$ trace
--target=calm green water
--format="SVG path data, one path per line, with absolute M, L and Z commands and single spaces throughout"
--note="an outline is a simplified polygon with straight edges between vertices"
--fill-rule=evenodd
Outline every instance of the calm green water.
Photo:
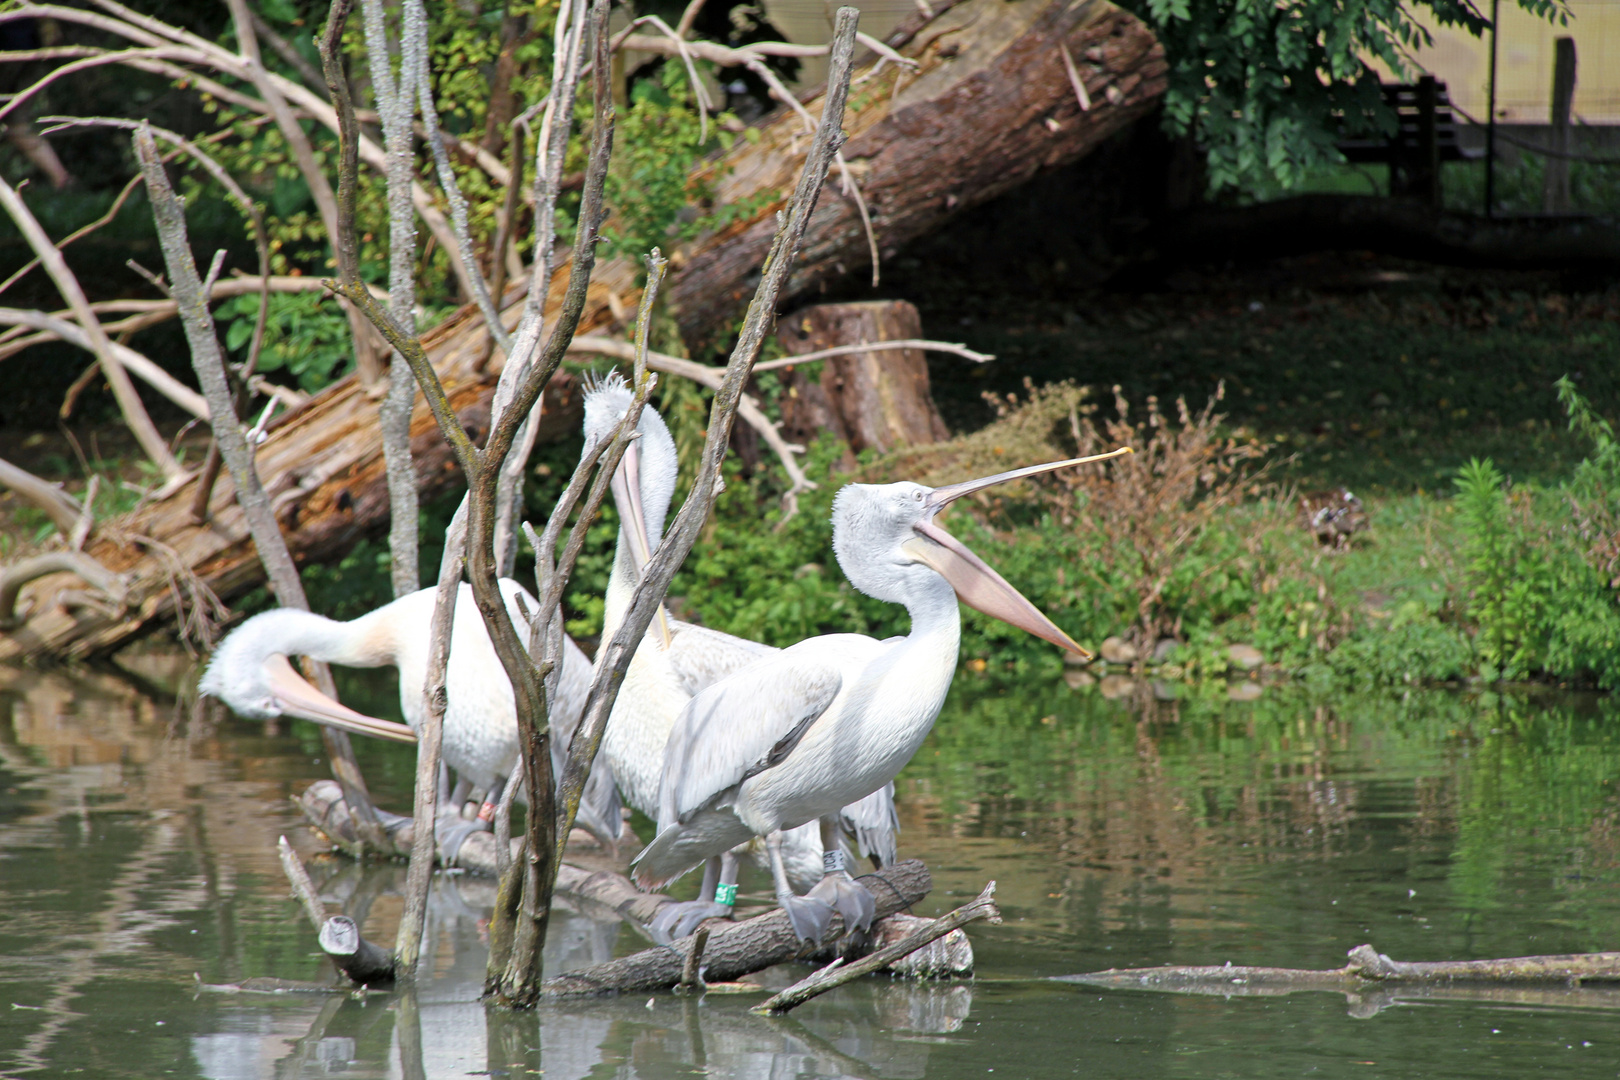
M 1489 994 L 1227 997 L 1098 990 L 1049 978 L 1120 965 L 1236 963 L 1331 967 L 1362 941 L 1400 959 L 1468 958 L 1617 948 L 1620 930 L 1620 706 L 1603 699 L 1423 693 L 1314 699 L 1270 690 L 1255 702 L 1112 700 L 1062 684 L 1002 687 L 964 672 L 931 740 L 901 779 L 904 854 L 927 860 L 937 883 L 919 913 L 945 911 L 995 877 L 1007 922 L 974 929 L 977 981 L 918 986 L 876 979 L 831 993 L 778 1022 L 748 1016 L 750 996 L 576 1002 L 521 1016 L 485 1012 L 478 1000 L 489 884 L 452 876 L 437 883 L 428 951 L 432 975 L 412 996 L 374 994 L 365 1000 L 198 993 L 195 986 L 264 975 L 324 981 L 329 972 L 284 885 L 273 849 L 281 832 L 310 849 L 287 798 L 324 773 L 317 735 L 300 725 L 278 733 L 144 692 L 107 674 L 0 673 L 0 1076 L 151 1077 L 838 1077 L 1612 1077 L 1620 1075 L 1620 990 L 1498 990 Z M 390 942 L 404 873 L 321 858 L 311 866 L 325 894 Z M 632 930 L 566 913 L 555 923 L 547 962 L 555 972 L 640 946 Z M 410 753 L 370 746 L 365 765 L 385 803 L 403 808 Z M 184 679 L 178 664 L 149 656 L 143 669 L 154 688 Z

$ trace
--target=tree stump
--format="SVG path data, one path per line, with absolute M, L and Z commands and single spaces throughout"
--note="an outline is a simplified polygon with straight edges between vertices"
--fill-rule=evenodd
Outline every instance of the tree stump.
M 782 405 L 784 436 L 805 444 L 828 430 L 843 439 L 855 453 L 870 449 L 882 451 L 946 440 L 950 436 L 931 398 L 927 362 L 920 351 L 908 349 L 842 355 L 822 361 L 820 381 L 813 384 L 802 371 L 787 368 Z M 799 355 L 834 347 L 923 337 L 917 308 L 907 301 L 870 301 L 817 305 L 804 308 L 779 321 L 778 340 L 788 354 Z

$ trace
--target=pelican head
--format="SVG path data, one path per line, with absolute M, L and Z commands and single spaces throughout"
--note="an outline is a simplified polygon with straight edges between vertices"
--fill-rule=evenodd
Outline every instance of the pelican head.
M 998 573 L 935 521 L 937 514 L 957 499 L 1000 483 L 1130 452 L 1122 449 L 1109 454 L 1047 463 L 935 489 L 908 480 L 884 485 L 849 484 L 838 493 L 833 509 L 834 547 L 841 567 L 855 586 L 874 598 L 902 603 L 943 577 L 963 603 L 1088 659 L 1092 654 L 1075 642 Z
M 199 683 L 200 693 L 218 698 L 243 718 L 266 720 L 284 716 L 298 717 L 351 732 L 403 742 L 415 742 L 414 732 L 407 726 L 361 714 L 332 699 L 302 678 L 289 661 L 288 654 L 299 654 L 298 639 L 310 633 L 313 622 L 331 622 L 303 611 L 276 609 L 248 620 L 222 642 Z
M 662 418 L 651 406 L 642 409 L 637 427 L 638 437 L 629 443 L 612 480 L 613 495 L 623 517 L 638 571 L 651 559 L 650 537 L 662 535 L 664 522 L 673 496 L 679 466 L 674 442 Z M 621 375 L 614 371 L 588 389 L 584 399 L 584 430 L 586 454 L 611 437 L 633 402 L 633 393 Z

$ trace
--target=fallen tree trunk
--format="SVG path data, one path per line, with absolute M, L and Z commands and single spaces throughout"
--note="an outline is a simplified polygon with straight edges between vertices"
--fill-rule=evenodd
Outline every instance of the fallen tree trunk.
M 907 949 L 882 966 L 902 977 L 931 978 L 970 975 L 973 969 L 974 953 L 966 935 L 954 927 L 930 935 L 935 920 L 908 915 L 904 910 L 927 894 L 930 880 L 925 865 L 915 861 L 888 868 L 877 875 L 896 889 L 877 887 L 878 916 L 868 933 L 840 940 L 836 934 L 828 936 L 850 961 L 884 950 L 914 934 L 938 938 L 919 948 Z M 674 897 L 640 890 L 621 872 L 629 855 L 640 848 L 639 839 L 626 827 L 618 852 L 611 852 L 580 828 L 571 833 L 566 862 L 559 866 L 555 892 L 584 903 L 582 909 L 596 918 L 620 919 L 645 928 Z M 754 925 L 780 911 L 730 924 L 710 923 L 712 939 L 748 927 L 746 935 L 729 941 L 717 967 L 706 946 L 700 960 L 709 978 L 723 982 L 792 959 L 830 960 L 834 952 L 826 946 L 802 947 L 787 928 L 788 952 L 777 924 Z M 673 951 L 667 947 L 552 980 L 561 989 L 566 979 L 596 980 L 588 994 L 647 989 L 666 972 L 647 956 Z M 321 779 L 294 800 L 317 833 L 347 835 L 353 826 L 337 783 Z M 496 840 L 488 831 L 469 835 L 456 855 L 456 868 L 494 879 Z M 414 822 L 379 810 L 379 817 L 401 853 L 409 852 Z M 679 985 L 684 974 L 684 958 L 694 943 L 688 939 L 672 946 L 677 959 L 669 986 Z M 599 981 L 621 979 L 623 984 Z
M 706 980 L 727 982 L 770 966 L 813 956 L 819 947 L 799 942 L 784 911 L 777 910 L 730 925 L 714 924 L 702 956 Z M 669 989 L 681 984 L 687 951 L 695 942 L 695 935 L 671 946 L 649 949 L 577 972 L 567 973 L 547 980 L 543 990 L 546 997 L 569 997 Z M 928 868 L 918 860 L 906 860 L 864 877 L 876 901 L 878 919 L 918 903 L 932 887 Z M 843 933 L 842 917 L 835 914 L 829 929 L 829 939 L 835 939 Z M 882 887 L 871 888 L 878 881 Z
M 228 477 L 220 476 L 209 499 L 209 518 L 200 525 L 192 516 L 196 479 L 164 498 L 100 524 L 83 553 L 126 584 L 119 605 L 62 607 L 49 599 L 77 582 L 61 574 L 41 578 L 24 588 L 19 607 L 25 614 L 21 624 L 0 635 L 0 660 L 86 657 L 106 654 L 176 615 L 181 597 L 188 615 L 208 593 L 227 599 L 263 582 L 262 568 Z M 256 465 L 297 564 L 340 556 L 362 537 L 387 526 L 388 501 L 376 403 L 352 377 L 339 382 L 295 412 L 280 416 L 256 454 Z M 488 335 L 474 309 L 464 309 L 423 337 L 458 414 L 468 421 L 485 418 L 499 372 L 498 362 L 486 365 Z M 422 495 L 428 499 L 463 482 L 448 448 L 419 394 L 411 425 L 412 451 Z M 547 393 L 544 438 L 559 438 L 577 427 L 581 399 L 573 380 L 557 379 Z M 612 319 L 607 291 L 634 292 L 628 266 L 615 273 L 599 270 L 592 285 L 594 327 L 605 327 Z
M 1364 943 L 1349 952 L 1349 961 L 1343 968 L 1322 970 L 1227 965 L 1117 969 L 1058 978 L 1054 980 L 1096 986 L 1174 991 L 1229 987 L 1320 989 L 1350 989 L 1371 984 L 1548 983 L 1571 985 L 1587 981 L 1620 982 L 1620 952 L 1545 955 L 1471 961 L 1406 962 L 1393 960 Z
M 942 4 L 897 30 L 889 41 L 919 65 L 914 73 L 889 64 L 862 83 L 848 104 L 844 156 L 870 210 L 874 242 L 885 252 L 1050 168 L 1071 162 L 1150 109 L 1165 88 L 1163 51 L 1143 23 L 1104 0 L 968 0 Z M 192 520 L 196 481 L 125 516 L 102 523 L 85 553 L 129 584 L 119 601 L 66 609 L 50 600 L 74 581 L 58 574 L 32 582 L 24 591 L 24 624 L 0 636 L 0 660 L 102 656 L 177 614 L 203 638 L 210 594 L 226 600 L 260 583 L 263 575 L 227 479 L 216 485 L 205 525 Z M 351 377 L 278 421 L 255 458 L 296 562 L 332 558 L 387 524 L 387 499 L 376 404 Z M 730 151 L 700 165 L 693 180 L 712 191 L 715 204 L 750 207 L 750 213 L 674 252 L 666 291 L 684 332 L 692 342 L 727 333 L 749 296 L 808 144 L 799 114 L 780 108 L 759 126 L 759 140 L 737 140 Z M 422 339 L 459 415 L 487 410 L 498 373 L 479 314 L 469 305 Z M 870 263 L 868 236 L 853 196 L 823 193 L 784 300 Z M 635 306 L 638 268 L 629 259 L 598 262 L 580 333 L 611 328 Z M 419 482 L 428 498 L 458 483 L 460 472 L 421 401 L 410 424 Z M 547 424 L 553 433 L 576 426 L 563 400 L 572 390 L 555 384 L 547 399 Z M 570 269 L 565 264 L 554 273 L 547 308 L 556 310 Z M 1086 92 L 1083 104 L 1065 64 L 1065 49 Z
M 1166 64 L 1161 46 L 1143 23 L 1105 0 L 970 0 L 898 29 L 888 42 L 919 65 L 914 73 L 890 65 L 858 86 L 849 99 L 843 155 L 867 205 L 877 247 L 886 258 L 900 245 L 939 227 L 956 214 L 1011 190 L 1041 171 L 1073 162 L 1153 107 L 1165 89 Z M 752 289 L 772 233 L 775 212 L 786 203 L 805 139 L 802 120 L 779 114 L 763 126 L 757 145 L 743 141 L 698 174 L 722 205 L 769 198 L 760 214 L 677 251 L 669 290 L 684 335 L 697 341 L 727 327 Z M 785 297 L 801 297 L 830 281 L 870 266 L 869 246 L 858 204 L 831 181 L 820 200 Z M 1087 93 L 1082 103 L 1065 63 L 1065 48 Z M 820 101 L 811 97 L 806 108 L 817 115 Z

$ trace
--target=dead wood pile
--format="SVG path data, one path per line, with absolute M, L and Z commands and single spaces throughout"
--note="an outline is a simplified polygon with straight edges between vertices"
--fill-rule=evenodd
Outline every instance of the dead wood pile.
M 844 157 L 871 213 L 870 240 L 853 192 L 824 191 L 787 292 L 799 296 L 869 263 L 872 246 L 884 253 L 1045 170 L 1071 162 L 1153 107 L 1164 89 L 1166 68 L 1161 47 L 1143 23 L 1105 0 L 968 0 L 939 4 L 896 30 L 888 43 L 918 65 L 913 72 L 888 63 L 860 84 L 849 100 Z M 23 586 L 20 626 L 0 635 L 0 660 L 104 655 L 150 629 L 177 619 L 201 639 L 219 605 L 264 580 L 228 478 L 219 478 L 205 524 L 192 519 L 196 481 L 96 528 L 84 552 L 119 577 L 116 590 L 86 590 L 79 576 L 56 572 Z M 376 402 L 348 378 L 281 420 L 258 451 L 256 462 L 296 561 L 332 558 L 387 523 L 386 488 Z M 754 288 L 765 251 L 808 144 L 802 116 L 781 108 L 760 124 L 758 141 L 738 139 L 731 151 L 700 166 L 698 179 L 713 188 L 716 203 L 753 206 L 755 213 L 674 252 L 666 294 L 689 342 L 725 334 Z M 476 309 L 468 307 L 423 338 L 457 411 L 467 417 L 487 410 L 500 364 Z M 598 262 L 581 331 L 619 326 L 636 301 L 636 269 L 627 259 Z M 449 451 L 419 398 L 411 430 L 420 483 L 427 496 L 459 482 Z M 569 385 L 554 385 L 546 401 L 553 435 L 574 426 Z M 568 271 L 565 264 L 552 279 L 548 308 L 557 306 Z M 804 105 L 812 115 L 821 107 L 815 94 Z

